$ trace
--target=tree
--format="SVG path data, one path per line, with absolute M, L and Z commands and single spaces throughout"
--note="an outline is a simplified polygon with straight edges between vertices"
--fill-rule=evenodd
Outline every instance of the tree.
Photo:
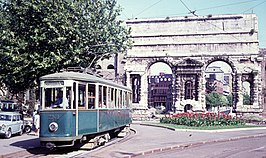
M 246 105 L 251 105 L 250 96 L 249 94 L 245 93 L 243 95 L 243 104 Z
M 220 95 L 220 99 L 222 107 L 223 106 L 227 106 L 229 103 L 229 102 L 226 96 L 222 95 Z
M 57 72 L 69 66 L 79 66 L 86 67 L 89 65 L 94 65 L 97 60 L 107 58 L 113 53 L 124 52 L 130 45 L 128 38 L 129 30 L 122 26 L 122 21 L 116 20 L 121 10 L 116 5 L 116 0 L 99 0 L 89 1 L 83 0 L 77 1 L 67 0 L 47 1 L 37 0 L 2 0 L 0 3 L 0 34 L 1 38 L 0 45 L 0 60 L 1 64 L 0 71 L 0 83 L 2 83 L 13 93 L 18 93 L 36 85 L 40 76 L 47 74 Z
M 221 97 L 218 93 L 214 92 L 212 92 L 206 95 L 206 105 L 209 107 L 218 107 L 222 105 L 221 101 Z
M 227 96 L 226 97 L 228 101 L 228 105 L 230 106 L 233 106 L 233 96 L 234 95 L 230 94 Z

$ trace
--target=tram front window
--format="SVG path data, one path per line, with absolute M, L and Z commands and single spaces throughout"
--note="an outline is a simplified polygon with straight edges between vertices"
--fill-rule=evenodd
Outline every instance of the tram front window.
M 63 108 L 65 106 L 66 108 L 70 107 L 68 105 L 69 103 L 68 98 L 63 95 L 64 94 L 63 92 L 63 88 L 46 88 L 45 91 L 45 108 Z M 67 94 L 69 94 L 68 92 Z

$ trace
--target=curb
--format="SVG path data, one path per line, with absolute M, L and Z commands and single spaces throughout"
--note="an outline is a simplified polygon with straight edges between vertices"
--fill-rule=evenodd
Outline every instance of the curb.
M 266 137 L 266 134 L 258 134 L 260 135 L 243 136 L 239 137 L 235 137 L 224 139 L 212 140 L 208 141 L 204 141 L 192 143 L 184 144 L 178 144 L 173 146 L 167 147 L 157 148 L 140 152 L 136 153 L 133 155 L 127 156 L 123 158 L 132 158 L 140 156 L 143 156 L 154 153 L 158 153 L 164 151 L 176 149 L 182 149 L 190 147 L 192 147 L 200 145 L 215 143 L 223 142 L 234 141 L 238 140 L 243 139 L 253 138 Z
M 134 155 L 126 156 L 123 158 L 132 158 L 140 156 L 144 156 L 149 154 L 158 153 L 164 151 L 176 149 L 182 149 L 190 147 L 192 147 L 200 145 L 215 143 L 232 141 L 236 141 L 236 140 L 252 138 L 266 137 L 266 134 L 258 134 L 256 135 L 244 136 L 234 137 L 230 138 L 213 140 L 207 141 L 201 141 L 192 143 L 184 144 L 179 144 L 172 146 L 165 147 L 152 149 L 135 153 Z M 137 124 L 147 126 L 151 126 L 163 128 L 175 131 L 195 131 L 200 132 L 198 131 L 205 132 L 207 131 L 198 130 L 189 130 L 187 129 L 181 130 L 169 127 L 165 127 L 165 126 L 151 124 L 143 123 L 136 123 L 136 122 L 132 124 Z M 236 129 L 233 131 L 240 130 L 266 129 L 266 127 L 259 128 L 259 127 L 257 128 L 240 128 Z M 210 131 L 213 132 L 219 132 L 222 130 L 216 130 L 214 131 Z M 227 132 L 232 131 L 234 130 L 227 130 L 225 131 L 221 131 L 223 132 Z
M 163 128 L 175 131 L 184 131 L 199 132 L 207 132 L 211 133 L 224 132 L 239 131 L 248 130 L 252 130 L 265 129 L 266 131 L 266 127 L 261 127 L 247 128 L 249 127 L 245 128 L 241 128 L 229 129 L 225 129 L 209 130 L 204 130 L 188 129 L 178 129 L 170 127 L 168 127 L 160 125 L 145 123 L 138 122 L 140 123 L 135 122 L 135 123 L 132 124 L 137 124 L 145 126 L 151 126 Z

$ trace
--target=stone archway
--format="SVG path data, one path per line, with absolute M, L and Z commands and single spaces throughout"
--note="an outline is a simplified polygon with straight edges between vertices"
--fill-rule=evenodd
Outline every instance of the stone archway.
M 133 108 L 138 109 L 147 109 L 148 105 L 148 87 L 147 82 L 148 84 L 148 78 L 150 67 L 154 64 L 160 62 L 167 64 L 172 70 L 173 72 L 173 64 L 171 63 L 172 59 L 166 57 L 162 57 L 154 58 L 149 57 L 145 58 L 139 59 L 132 58 L 130 66 L 128 64 L 126 69 L 127 73 L 127 84 L 128 82 L 131 86 L 133 90 L 133 96 L 135 96 L 140 95 L 139 100 L 133 102 Z M 137 78 L 135 77 L 138 76 L 138 85 L 134 85 L 134 84 L 132 81 L 133 78 Z M 135 94 L 136 91 L 139 94 Z
M 165 61 L 160 60 L 156 60 L 154 61 L 150 61 L 153 63 L 149 63 L 148 66 L 147 73 L 148 71 L 148 80 L 147 78 L 148 84 L 148 92 L 147 90 L 148 98 L 148 107 L 151 108 L 151 107 L 159 110 L 163 110 L 164 113 L 168 113 L 166 112 L 172 111 L 173 98 L 172 89 L 173 89 L 172 82 L 173 79 L 172 70 L 169 64 L 165 63 Z
M 233 109 L 235 109 L 237 108 L 237 104 L 239 101 L 239 92 L 240 88 L 237 86 L 239 86 L 237 78 L 238 77 L 237 72 L 238 74 L 237 69 L 235 65 L 238 63 L 234 63 L 232 57 L 228 56 L 216 56 L 214 57 L 213 57 L 209 59 L 207 59 L 206 63 L 205 61 L 206 65 L 205 63 L 203 70 L 204 68 L 204 72 L 210 64 L 214 62 L 221 61 L 227 64 L 228 64 L 232 71 L 231 74 L 232 72 L 232 80 L 231 78 L 232 84 L 232 91 L 233 105 Z
M 173 73 L 173 105 L 177 111 L 183 111 L 186 103 L 193 102 L 193 110 L 198 111 L 205 111 L 205 85 L 206 81 L 204 77 L 205 68 L 211 63 L 215 61 L 223 61 L 231 66 L 233 73 L 233 79 L 234 107 L 238 112 L 243 113 L 249 112 L 256 113 L 261 113 L 263 109 L 262 101 L 261 60 L 259 56 L 257 18 L 255 14 L 238 14 L 236 15 L 214 15 L 210 17 L 179 17 L 164 19 L 137 19 L 125 21 L 132 30 L 131 37 L 134 42 L 132 49 L 127 52 L 127 61 L 125 66 L 125 70 L 127 78 L 127 82 L 131 86 L 130 78 L 134 75 L 140 75 L 140 101 L 134 104 L 133 108 L 147 108 L 147 102 L 147 71 L 151 64 L 156 61 L 162 61 L 170 65 Z M 247 108 L 243 106 L 242 99 L 242 80 L 248 75 L 253 75 L 253 105 Z M 192 88 L 190 89 L 191 99 L 185 97 L 187 80 L 191 82 Z M 223 29 L 219 29 L 216 25 L 223 26 Z M 254 31 L 250 35 L 250 29 Z

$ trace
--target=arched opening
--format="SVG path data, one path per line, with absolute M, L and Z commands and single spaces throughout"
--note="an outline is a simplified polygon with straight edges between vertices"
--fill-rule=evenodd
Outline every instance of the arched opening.
M 191 112 L 193 107 L 191 104 L 186 104 L 184 107 L 184 112 Z
M 152 64 L 149 68 L 148 73 L 149 73 L 147 81 L 148 83 L 148 107 L 150 108 L 154 108 L 161 111 L 166 112 L 172 111 L 172 104 L 173 100 L 172 91 L 172 80 L 173 80 L 171 67 L 165 63 L 161 62 L 157 62 Z
M 114 69 L 114 65 L 111 64 L 107 66 L 107 69 Z
M 205 70 L 206 87 L 206 110 L 209 111 L 224 110 L 228 109 L 233 106 L 233 71 L 230 65 L 227 63 L 223 61 L 214 61 L 207 66 Z
M 242 84 L 242 89 L 243 101 L 243 105 L 251 105 L 251 101 L 250 92 L 251 86 L 250 82 L 246 81 L 245 80 Z

